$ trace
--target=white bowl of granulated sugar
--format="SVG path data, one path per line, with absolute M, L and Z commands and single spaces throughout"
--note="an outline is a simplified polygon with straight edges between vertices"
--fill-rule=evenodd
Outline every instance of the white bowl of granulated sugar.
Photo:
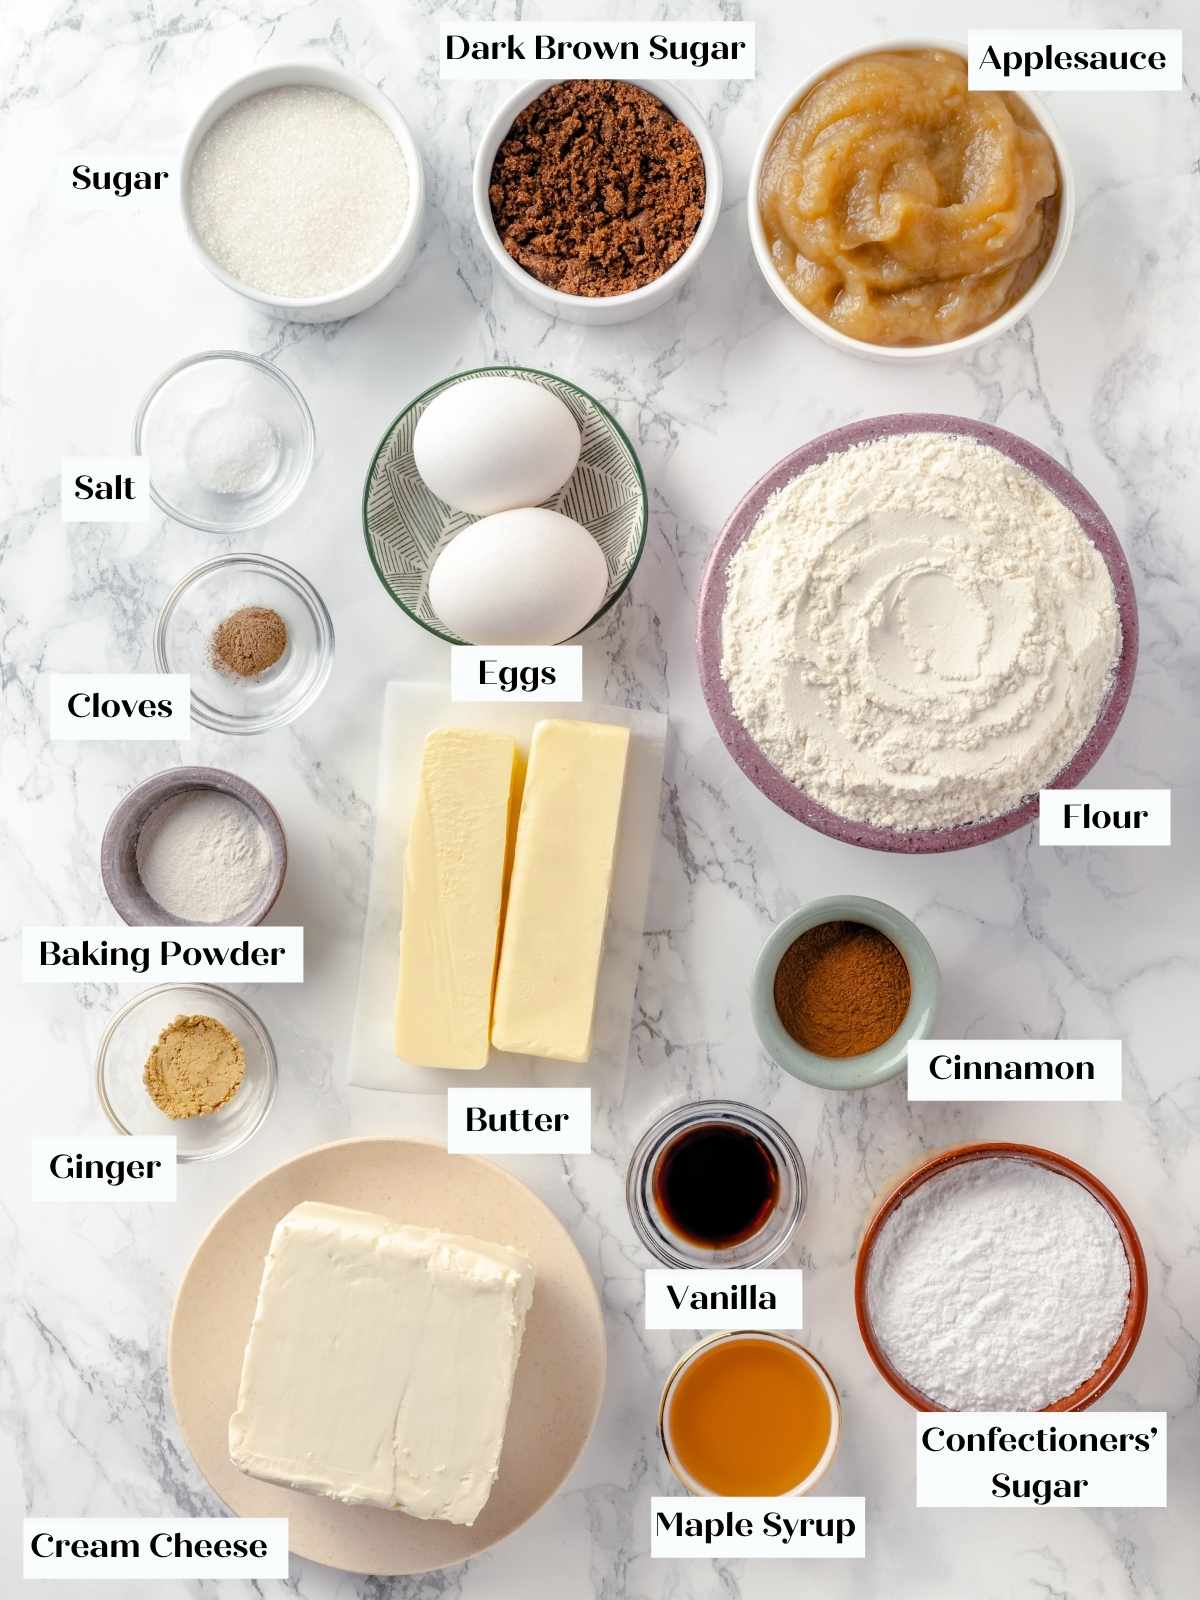
M 420 154 L 406 121 L 376 86 L 330 65 L 294 61 L 257 70 L 232 82 L 206 106 L 191 130 L 181 160 L 181 201 L 187 234 L 207 268 L 225 285 L 280 317 L 309 323 L 342 319 L 369 308 L 399 283 L 417 253 L 424 209 L 424 182 Z

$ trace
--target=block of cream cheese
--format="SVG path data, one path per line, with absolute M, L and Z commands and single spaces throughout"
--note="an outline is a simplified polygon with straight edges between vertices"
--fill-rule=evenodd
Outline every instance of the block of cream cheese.
M 351 1503 L 404 1511 L 416 1517 L 472 1525 L 488 1498 L 497 1473 L 526 1315 L 533 1293 L 534 1268 L 514 1249 L 392 1221 L 378 1215 L 310 1201 L 294 1207 L 276 1226 L 266 1259 L 229 1434 L 230 1459 L 239 1470 L 266 1481 Z
M 492 1042 L 502 1050 L 583 1063 L 591 1056 L 596 993 L 605 932 L 629 742 L 627 727 L 582 721 L 547 720 L 534 727 L 516 842 L 493 1010 Z
M 518 766 L 513 738 L 476 729 L 448 728 L 434 731 L 427 737 L 405 861 L 403 910 L 395 1017 L 395 1054 L 414 1066 L 478 1070 L 486 1064 L 513 804 Z

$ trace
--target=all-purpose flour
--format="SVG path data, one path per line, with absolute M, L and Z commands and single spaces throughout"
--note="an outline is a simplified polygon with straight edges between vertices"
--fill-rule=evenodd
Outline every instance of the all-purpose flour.
M 1130 1291 L 1129 1263 L 1119 1235 L 1106 1210 L 1077 1182 L 1026 1160 L 1000 1158 L 971 1161 L 931 1178 L 897 1207 L 881 1228 L 873 1248 L 867 1286 L 868 1304 L 876 1335 L 894 1368 L 925 1396 L 948 1410 L 1037 1411 L 1072 1392 L 1103 1363 L 1122 1329 Z
M 993 448 L 963 436 L 920 433 L 882 438 L 833 455 L 774 494 L 728 566 L 722 668 L 737 716 L 771 762 L 816 801 L 843 817 L 901 830 L 961 825 L 1001 815 L 1050 782 L 1078 751 L 1104 704 L 1122 643 L 1114 586 L 1102 558 L 1071 512 L 1038 479 Z

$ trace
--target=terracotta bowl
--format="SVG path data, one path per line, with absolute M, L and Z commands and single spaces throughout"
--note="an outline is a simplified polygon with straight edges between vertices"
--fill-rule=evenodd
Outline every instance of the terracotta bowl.
M 883 1223 L 902 1202 L 933 1177 L 970 1161 L 999 1158 L 1020 1159 L 1037 1164 L 1080 1183 L 1108 1212 L 1122 1240 L 1130 1271 L 1130 1294 L 1124 1323 L 1112 1348 L 1097 1370 L 1073 1391 L 1043 1409 L 1052 1412 L 1085 1411 L 1111 1388 L 1129 1361 L 1141 1335 L 1147 1309 L 1148 1285 L 1144 1252 L 1131 1219 L 1111 1191 L 1086 1169 L 1058 1153 L 1025 1144 L 1005 1142 L 976 1142 L 952 1147 L 923 1159 L 891 1185 L 868 1219 L 857 1255 L 854 1290 L 855 1308 L 860 1334 L 872 1360 L 887 1383 L 916 1410 L 927 1412 L 946 1410 L 907 1382 L 890 1364 L 876 1336 L 869 1313 L 866 1288 L 871 1255 Z
M 1040 480 L 1074 515 L 1103 558 L 1113 581 L 1122 632 L 1122 645 L 1109 693 L 1091 730 L 1067 764 L 1046 787 L 1077 788 L 1105 750 L 1127 705 L 1136 666 L 1138 639 L 1137 607 L 1130 570 L 1116 533 L 1096 501 L 1064 467 L 1028 441 L 995 426 L 952 415 L 903 413 L 859 421 L 822 435 L 783 458 L 748 491 L 722 528 L 706 569 L 698 611 L 697 648 L 702 689 L 718 735 L 749 780 L 777 806 L 815 830 L 841 841 L 880 851 L 913 854 L 949 852 L 994 840 L 1036 820 L 1039 802 L 1035 793 L 1001 816 L 957 827 L 900 831 L 842 817 L 815 802 L 768 760 L 738 719 L 721 670 L 722 620 L 727 598 L 726 572 L 730 559 L 748 535 L 771 495 L 813 466 L 853 446 L 892 435 L 930 432 L 970 436 L 999 451 Z

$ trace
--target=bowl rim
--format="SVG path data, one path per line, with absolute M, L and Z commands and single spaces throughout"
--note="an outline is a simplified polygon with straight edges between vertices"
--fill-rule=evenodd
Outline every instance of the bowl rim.
M 886 902 L 858 895 L 832 895 L 810 901 L 778 922 L 764 941 L 755 964 L 751 987 L 751 1011 L 759 1043 L 779 1068 L 815 1087 L 828 1090 L 867 1090 L 899 1076 L 906 1068 L 908 1043 L 930 1036 L 941 998 L 941 970 L 927 937 L 913 920 Z M 781 959 L 795 939 L 811 929 L 831 921 L 859 921 L 884 933 L 899 949 L 909 971 L 912 992 L 906 1013 L 895 1033 L 872 1051 L 846 1058 L 823 1057 L 800 1045 L 784 1028 L 774 1005 L 774 978 Z
M 839 1447 L 842 1427 L 842 1406 L 840 1394 L 828 1370 L 809 1348 L 793 1335 L 785 1330 L 748 1328 L 712 1331 L 691 1345 L 676 1361 L 662 1384 L 658 1409 L 657 1430 L 660 1444 L 669 1467 L 683 1487 L 695 1497 L 720 1497 L 691 1476 L 677 1459 L 670 1446 L 668 1436 L 667 1415 L 674 1388 L 686 1369 L 708 1350 L 725 1343 L 750 1339 L 767 1340 L 784 1345 L 800 1356 L 815 1373 L 826 1393 L 830 1405 L 831 1421 L 830 1434 L 823 1452 L 816 1465 L 805 1479 L 776 1498 L 800 1497 L 808 1493 L 828 1472 Z
M 669 1269 L 683 1271 L 706 1270 L 711 1267 L 734 1270 L 758 1270 L 774 1265 L 791 1247 L 808 1209 L 809 1184 L 806 1166 L 795 1139 L 773 1114 L 749 1103 L 719 1097 L 675 1103 L 648 1125 L 636 1142 L 626 1168 L 625 1197 L 630 1222 L 644 1250 Z M 658 1158 L 678 1132 L 710 1122 L 725 1122 L 748 1128 L 756 1136 L 775 1145 L 794 1172 L 795 1194 L 792 1215 L 787 1218 L 781 1233 L 766 1249 L 735 1263 L 719 1259 L 720 1251 L 708 1252 L 709 1260 L 686 1256 L 674 1241 L 654 1227 L 652 1218 L 645 1214 L 643 1189 L 652 1182 Z M 750 1247 L 758 1236 L 758 1232 L 743 1242 Z
M 191 125 L 180 157 L 179 204 L 187 237 L 206 266 L 221 283 L 265 308 L 288 312 L 331 309 L 378 284 L 398 264 L 418 227 L 424 210 L 425 184 L 420 152 L 407 121 L 384 90 L 364 77 L 329 62 L 291 58 L 237 75 L 207 101 Z M 294 86 L 329 87 L 356 99 L 378 115 L 395 138 L 406 164 L 409 186 L 408 208 L 394 244 L 374 270 L 344 287 L 324 295 L 302 297 L 275 295 L 253 288 L 233 276 L 212 257 L 200 238 L 191 217 L 190 196 L 191 168 L 202 140 L 221 115 L 242 101 L 268 89 Z
M 215 711 L 197 696 L 195 688 L 189 683 L 190 712 L 195 721 L 212 730 L 238 736 L 255 734 L 293 722 L 319 698 L 332 674 L 335 646 L 335 633 L 331 615 L 316 587 L 300 572 L 277 558 L 255 552 L 230 552 L 207 559 L 178 580 L 163 603 L 154 627 L 153 650 L 156 667 L 162 673 L 172 673 L 166 646 L 167 629 L 176 608 L 192 584 L 213 571 L 242 566 L 254 570 L 264 570 L 295 591 L 306 604 L 313 619 L 317 635 L 318 663 L 314 677 L 305 693 L 283 711 L 269 717 L 245 718 Z
M 1129 1267 L 1130 1287 L 1125 1319 L 1116 1339 L 1101 1365 L 1072 1391 L 1040 1410 L 1044 1412 L 1073 1412 L 1087 1409 L 1113 1386 L 1133 1355 L 1145 1323 L 1148 1301 L 1148 1276 L 1144 1250 L 1133 1222 L 1117 1196 L 1087 1168 L 1060 1153 L 1038 1146 L 1012 1141 L 971 1141 L 929 1153 L 895 1179 L 875 1202 L 863 1230 L 856 1257 L 853 1294 L 856 1320 L 867 1353 L 887 1384 L 918 1412 L 944 1412 L 948 1411 L 915 1388 L 891 1365 L 874 1331 L 867 1298 L 867 1280 L 871 1256 L 884 1222 L 904 1200 L 935 1176 L 971 1161 L 987 1159 L 1013 1159 L 1033 1163 L 1079 1183 L 1106 1210 L 1121 1239 Z
M 506 252 L 495 225 L 488 196 L 491 173 L 497 151 L 517 115 L 551 87 L 566 80 L 557 77 L 529 80 L 503 100 L 487 124 L 478 144 L 472 168 L 472 196 L 476 221 L 488 253 L 510 283 L 552 313 L 585 306 L 627 308 L 631 314 L 669 296 L 689 276 L 712 237 L 720 217 L 723 194 L 723 176 L 718 147 L 699 108 L 677 84 L 664 79 L 613 79 L 641 89 L 660 101 L 692 133 L 700 149 L 705 169 L 705 205 L 696 232 L 679 259 L 661 274 L 637 289 L 609 296 L 574 295 L 545 284 L 521 266 Z
M 1115 733 L 1129 701 L 1137 665 L 1139 628 L 1136 594 L 1128 561 L 1115 530 L 1097 501 L 1073 474 L 1036 445 L 993 424 L 951 414 L 906 412 L 861 419 L 820 435 L 782 457 L 751 486 L 731 512 L 714 543 L 703 577 L 697 611 L 696 643 L 702 693 L 719 739 L 750 782 L 778 807 L 816 831 L 839 841 L 883 852 L 918 855 L 944 853 L 993 841 L 1035 821 L 1040 808 L 1037 792 L 1000 816 L 950 827 L 902 831 L 844 817 L 815 802 L 767 759 L 738 719 L 721 668 L 723 623 L 729 561 L 750 533 L 770 495 L 815 465 L 856 445 L 895 435 L 934 433 L 969 436 L 995 449 L 1038 479 L 1071 512 L 1104 561 L 1113 584 L 1122 637 L 1108 692 L 1085 739 L 1043 788 L 1076 787 L 1094 767 Z
M 190 923 L 158 906 L 138 880 L 135 890 L 128 887 L 121 861 L 121 835 L 128 826 L 139 829 L 158 806 L 191 790 L 208 789 L 234 797 L 249 808 L 263 828 L 271 848 L 271 870 L 260 898 L 250 908 L 250 915 L 238 926 L 251 927 L 260 925 L 277 902 L 286 878 L 288 862 L 286 833 L 276 809 L 257 787 L 237 774 L 219 768 L 187 765 L 167 768 L 148 776 L 123 795 L 110 814 L 101 837 L 100 856 L 101 878 L 108 899 L 122 921 L 131 926 L 208 927 L 212 924 Z M 135 922 L 128 913 L 156 910 L 158 914 Z M 133 899 L 138 890 L 147 903 L 145 907 L 136 906 Z
M 990 322 L 958 338 L 931 345 L 889 346 L 856 339 L 834 328 L 794 298 L 772 263 L 757 203 L 762 170 L 767 155 L 787 115 L 825 76 L 864 56 L 897 51 L 938 50 L 967 59 L 963 42 L 923 37 L 904 37 L 849 49 L 830 58 L 800 82 L 776 108 L 755 151 L 748 180 L 746 205 L 748 230 L 754 258 L 773 295 L 796 322 L 834 348 L 859 358 L 888 363 L 910 363 L 955 357 L 1009 330 L 1030 312 L 1058 274 L 1070 244 L 1076 220 L 1077 192 L 1073 167 L 1063 136 L 1049 111 L 1035 94 L 1007 89 L 1025 104 L 1051 141 L 1060 177 L 1060 206 L 1056 239 L 1040 272 L 1018 300 Z
M 596 612 L 570 639 L 576 639 L 593 627 L 619 600 L 633 579 L 645 551 L 649 527 L 649 499 L 645 475 L 636 450 L 621 424 L 606 406 L 578 384 L 556 373 L 517 364 L 502 364 L 468 369 L 451 374 L 428 387 L 410 401 L 389 423 L 372 455 L 364 483 L 361 501 L 362 526 L 368 557 L 383 589 L 408 618 L 433 636 L 455 647 L 465 645 L 467 641 L 422 619 L 395 594 L 376 557 L 368 514 L 368 502 L 379 459 L 399 424 L 414 408 L 443 390 L 465 379 L 489 375 L 510 376 L 521 374 L 562 384 L 593 406 L 616 435 L 633 463 L 639 486 L 641 509 L 637 548 L 624 576 Z M 472 523 L 482 519 L 472 516 Z
M 278 383 L 291 398 L 300 419 L 304 458 L 290 491 L 272 505 L 265 515 L 254 515 L 250 520 L 233 523 L 217 522 L 187 513 L 165 499 L 156 486 L 153 476 L 153 461 L 148 484 L 151 498 L 161 511 L 175 520 L 200 531 L 227 534 L 239 534 L 258 528 L 275 519 L 292 506 L 308 482 L 315 459 L 316 431 L 311 409 L 294 380 L 271 360 L 248 352 L 231 349 L 215 349 L 195 353 L 179 360 L 161 374 L 144 394 L 135 414 L 132 432 L 133 451 L 137 455 L 143 454 L 142 433 L 150 408 L 171 381 L 189 368 L 220 360 L 236 361 L 251 366 Z
M 109 1019 L 96 1050 L 96 1086 L 101 1105 L 112 1126 L 122 1135 L 133 1136 L 117 1115 L 108 1096 L 105 1079 L 105 1067 L 112 1040 L 121 1024 L 147 1001 L 164 994 L 186 990 L 197 990 L 220 996 L 221 1000 L 242 1017 L 256 1037 L 266 1063 L 267 1077 L 267 1093 L 259 1115 L 234 1143 L 210 1151 L 194 1152 L 176 1150 L 177 1163 L 212 1161 L 240 1149 L 261 1128 L 274 1103 L 278 1089 L 278 1059 L 271 1036 L 258 1014 L 241 998 L 222 986 L 209 983 L 170 983 L 160 984 L 141 990 L 122 1005 Z

